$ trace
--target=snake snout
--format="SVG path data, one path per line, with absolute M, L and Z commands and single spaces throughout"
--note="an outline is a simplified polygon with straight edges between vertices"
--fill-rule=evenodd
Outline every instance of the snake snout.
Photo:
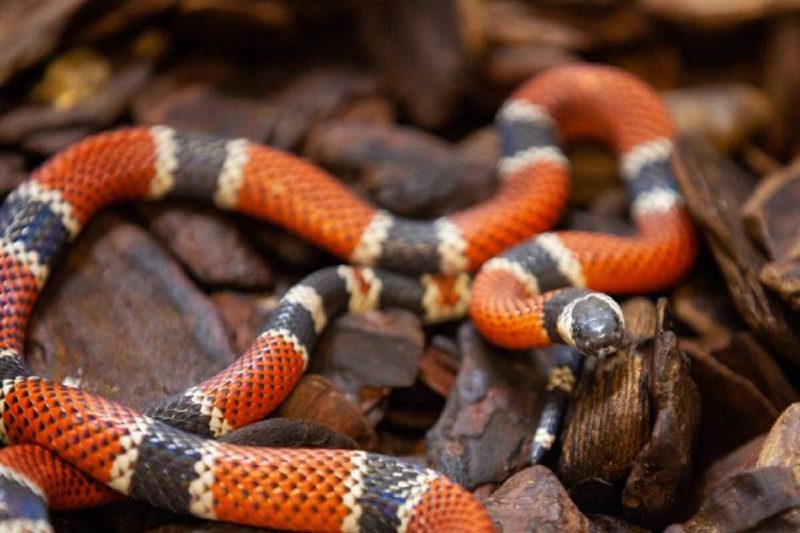
M 571 316 L 568 340 L 582 353 L 589 356 L 605 356 L 617 350 L 623 344 L 625 333 L 624 322 L 621 310 L 617 303 L 609 297 L 602 294 L 593 293 L 574 302 L 571 309 Z

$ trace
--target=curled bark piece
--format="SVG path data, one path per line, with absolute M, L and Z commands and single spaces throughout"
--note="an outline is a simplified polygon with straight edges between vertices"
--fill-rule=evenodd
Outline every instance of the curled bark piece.
M 658 301 L 658 321 L 653 352 L 651 388 L 655 417 L 650 439 L 638 454 L 624 488 L 622 501 L 626 518 L 638 523 L 661 524 L 673 511 L 689 480 L 696 434 L 700 421 L 700 398 L 697 387 L 691 377 L 689 359 L 679 350 L 675 334 L 666 329 L 666 299 Z
M 677 180 L 683 191 L 689 208 L 695 220 L 704 232 L 716 260 L 726 280 L 729 292 L 742 318 L 789 362 L 800 367 L 800 318 L 789 313 L 779 297 L 769 292 L 762 284 L 758 274 L 766 261 L 747 236 L 740 217 L 739 207 L 749 195 L 752 184 L 751 177 L 729 160 L 715 153 L 706 140 L 691 136 L 680 136 L 677 141 L 673 162 Z
M 596 505 L 597 488 L 594 483 L 586 484 L 585 480 L 597 478 L 608 484 L 617 485 L 623 481 L 638 454 L 646 442 L 650 427 L 650 403 L 645 356 L 642 344 L 654 333 L 656 318 L 655 307 L 646 299 L 634 299 L 623 306 L 627 331 L 632 342 L 628 347 L 606 358 L 590 361 L 578 384 L 563 435 L 562 451 L 558 464 L 559 476 L 579 503 L 590 498 Z M 572 487 L 583 480 L 582 486 Z

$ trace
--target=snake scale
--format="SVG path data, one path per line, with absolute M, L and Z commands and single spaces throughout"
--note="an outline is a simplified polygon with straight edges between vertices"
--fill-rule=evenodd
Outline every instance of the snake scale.
M 222 443 L 213 438 L 265 417 L 286 397 L 303 372 L 317 336 L 336 313 L 390 307 L 410 309 L 430 323 L 469 315 L 485 338 L 504 347 L 523 348 L 560 343 L 588 355 L 606 355 L 624 343 L 624 325 L 619 306 L 604 293 L 635 293 L 662 290 L 679 280 L 691 266 L 696 253 L 695 235 L 672 176 L 669 161 L 674 130 L 659 96 L 635 77 L 609 67 L 582 65 L 551 69 L 523 85 L 506 102 L 496 117 L 502 144 L 499 192 L 479 205 L 433 221 L 405 220 L 369 205 L 323 171 L 291 155 L 241 139 L 226 139 L 159 126 L 124 129 L 88 137 L 50 159 L 6 198 L 0 210 L 0 437 L 9 445 L 0 451 L 0 525 L 8 531 L 48 531 L 47 510 L 95 505 L 127 495 L 166 509 L 205 518 L 273 528 L 310 531 L 491 531 L 493 526 L 486 512 L 470 493 L 435 471 L 399 459 L 360 451 L 256 448 Z M 142 414 L 84 391 L 33 375 L 22 360 L 25 330 L 31 308 L 57 258 L 97 211 L 113 202 L 166 198 L 193 198 L 276 223 L 356 266 L 328 267 L 305 278 L 282 298 L 266 327 L 246 353 L 229 368 Z M 617 154 L 631 200 L 631 216 L 639 232 L 632 236 L 550 231 L 563 213 L 569 189 L 568 161 L 558 146 L 584 136 L 600 140 Z M 565 401 L 562 394 L 544 413 L 545 424 L 550 424 Z M 534 445 L 540 452 L 550 447 L 554 434 L 536 434 Z M 470 290 L 469 272 L 478 272 Z

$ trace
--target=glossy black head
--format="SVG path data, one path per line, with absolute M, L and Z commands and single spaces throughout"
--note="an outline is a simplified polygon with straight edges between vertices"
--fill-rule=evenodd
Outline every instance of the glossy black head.
M 571 340 L 576 349 L 585 355 L 594 356 L 602 356 L 612 353 L 623 344 L 625 332 L 621 311 L 618 305 L 611 298 L 601 295 L 590 295 L 577 300 L 571 308 L 571 323 L 564 326 L 570 327 Z

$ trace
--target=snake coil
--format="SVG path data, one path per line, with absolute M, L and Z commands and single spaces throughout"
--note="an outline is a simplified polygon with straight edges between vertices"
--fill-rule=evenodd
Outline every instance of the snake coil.
M 548 71 L 519 88 L 497 114 L 504 155 L 498 168 L 502 182 L 496 195 L 479 205 L 433 221 L 410 221 L 373 208 L 317 167 L 284 153 L 240 139 L 231 140 L 159 126 L 124 129 L 85 139 L 52 158 L 6 198 L 0 212 L 0 436 L 9 446 L 0 451 L 1 525 L 21 531 L 47 531 L 46 510 L 95 505 L 126 494 L 166 509 L 206 518 L 274 528 L 311 531 L 490 531 L 493 527 L 484 509 L 468 492 L 435 471 L 389 457 L 358 451 L 256 448 L 222 443 L 212 438 L 266 417 L 286 396 L 304 371 L 315 340 L 330 318 L 340 312 L 397 306 L 414 311 L 431 323 L 470 315 L 484 336 L 500 345 L 517 348 L 563 343 L 591 356 L 609 353 L 623 342 L 624 327 L 618 304 L 600 292 L 631 293 L 661 290 L 676 282 L 692 266 L 696 241 L 669 168 L 672 126 L 660 99 L 645 84 L 618 70 L 594 66 L 571 66 Z M 255 342 L 233 366 L 141 414 L 95 395 L 33 375 L 22 361 L 24 334 L 31 308 L 58 256 L 98 210 L 112 202 L 187 196 L 276 223 L 357 266 L 331 267 L 310 275 L 288 292 Z M 580 232 L 549 232 L 563 212 L 568 192 L 568 162 L 558 145 L 586 135 L 601 140 L 619 155 L 638 234 L 626 237 Z M 551 445 L 553 435 L 537 436 L 539 448 Z M 389 271 L 422 274 L 413 280 Z M 478 270 L 470 295 L 469 272 Z

